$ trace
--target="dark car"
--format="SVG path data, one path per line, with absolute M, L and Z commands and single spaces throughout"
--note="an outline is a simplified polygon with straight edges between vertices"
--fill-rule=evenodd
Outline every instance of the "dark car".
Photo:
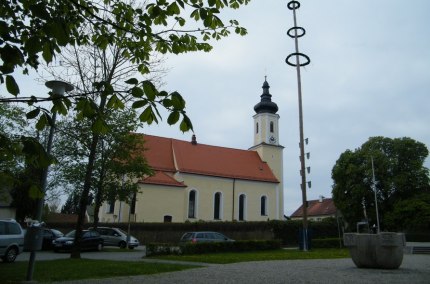
M 81 246 L 81 250 L 90 250 L 101 251 L 103 248 L 103 239 L 97 231 L 89 230 L 82 230 Z M 55 252 L 62 251 L 69 251 L 74 247 L 75 229 L 62 237 L 58 238 L 53 241 L 54 250 Z
M 233 241 L 235 240 L 231 239 L 220 233 L 207 231 L 209 232 L 188 232 L 184 234 L 181 238 L 180 242 L 183 243 L 189 242 L 193 243 L 204 242 L 224 242 Z
M 56 240 L 56 239 L 64 236 L 64 234 L 58 230 L 54 229 L 44 228 L 43 231 L 43 237 L 42 250 L 49 250 L 54 248 L 53 241 Z

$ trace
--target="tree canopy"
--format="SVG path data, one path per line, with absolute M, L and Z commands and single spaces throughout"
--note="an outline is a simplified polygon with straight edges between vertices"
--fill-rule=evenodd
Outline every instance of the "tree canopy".
M 127 102 L 139 112 L 139 118 L 142 122 L 150 124 L 161 118 L 158 108 L 165 108 L 168 112 L 167 124 L 173 125 L 178 123 L 181 131 L 193 130 L 192 124 L 185 111 L 185 100 L 177 91 L 169 92 L 158 90 L 151 81 L 125 77 L 124 82 L 128 87 L 117 90 L 110 80 L 94 81 L 91 92 L 72 92 L 63 96 L 51 93 L 47 96 L 22 95 L 15 74 L 21 69 L 25 75 L 32 69 L 37 70 L 41 62 L 50 63 L 65 47 L 78 46 L 92 46 L 103 51 L 113 45 L 121 50 L 121 56 L 136 64 L 141 75 L 149 73 L 150 60 L 152 52 L 179 54 L 188 52 L 211 51 L 210 39 L 217 40 L 227 36 L 233 31 L 240 35 L 246 35 L 246 30 L 235 20 L 221 20 L 221 11 L 229 8 L 234 9 L 247 4 L 250 0 L 168 0 L 146 1 L 96 0 L 92 1 L 80 0 L 21 0 L 17 1 L 7 0 L 0 2 L 0 84 L 5 84 L 10 97 L 0 98 L 0 103 L 19 102 L 27 103 L 33 107 L 27 114 L 27 119 L 37 119 L 36 127 L 40 130 L 52 124 L 52 112 L 66 115 L 73 106 L 78 118 L 86 117 L 93 120 L 92 131 L 102 133 L 109 131 L 105 121 L 104 109 L 122 109 Z M 9 156 L 23 155 L 28 159 L 45 167 L 53 161 L 33 138 L 23 137 L 10 138 L 0 133 L 0 138 L 4 142 L 0 146 L 0 150 Z M 52 107 L 48 110 L 46 105 L 40 106 L 37 102 L 52 101 Z M 25 146 L 21 152 L 15 150 L 23 145 Z M 124 93 L 133 99 L 126 101 Z M 95 102 L 103 99 L 103 104 Z
M 424 165 L 425 160 L 429 153 L 427 147 L 422 143 L 406 137 L 402 138 L 372 137 L 359 148 L 353 151 L 348 150 L 341 154 L 332 170 L 332 178 L 334 182 L 332 192 L 335 205 L 341 212 L 345 220 L 354 228 L 356 222 L 365 219 L 364 209 L 371 224 L 376 224 L 375 198 L 373 190 L 372 169 L 371 159 L 373 158 L 376 181 L 375 185 L 380 219 L 382 229 L 393 227 L 393 220 L 399 216 L 390 216 L 394 211 L 398 211 L 400 206 L 404 206 L 406 202 L 417 195 L 430 193 L 429 176 L 429 171 Z

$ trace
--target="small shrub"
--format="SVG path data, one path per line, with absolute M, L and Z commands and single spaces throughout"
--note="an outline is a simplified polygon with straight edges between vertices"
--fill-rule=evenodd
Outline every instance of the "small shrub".
M 312 244 L 313 248 L 339 248 L 340 246 L 343 247 L 343 242 L 338 238 L 325 238 L 323 239 L 312 239 Z
M 179 247 L 172 244 L 164 243 L 151 243 L 146 245 L 146 256 L 168 255 L 175 254 L 180 254 L 181 252 L 180 248 Z
M 193 243 L 189 243 L 181 246 L 181 250 L 182 254 L 199 254 L 210 253 L 233 252 L 247 252 L 252 251 L 273 250 L 280 249 L 282 243 L 278 240 L 266 240 L 262 241 L 256 240 L 250 240 L 248 241 L 222 242 Z

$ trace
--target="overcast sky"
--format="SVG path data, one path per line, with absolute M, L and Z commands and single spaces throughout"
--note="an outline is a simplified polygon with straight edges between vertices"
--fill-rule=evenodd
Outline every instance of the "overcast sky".
M 306 164 L 312 167 L 307 179 L 312 181 L 312 187 L 308 191 L 308 199 L 317 199 L 319 195 L 331 197 L 332 184 L 331 169 L 342 152 L 359 147 L 372 136 L 401 137 L 410 137 L 430 146 L 430 1 L 424 0 L 405 1 L 395 0 L 303 0 L 297 14 L 298 25 L 306 28 L 306 35 L 299 40 L 299 49 L 311 58 L 311 64 L 302 69 L 302 87 L 305 137 L 310 137 L 306 150 L 311 152 L 311 157 Z M 288 216 L 301 205 L 300 178 L 298 104 L 296 70 L 285 63 L 285 59 L 294 49 L 294 41 L 285 34 L 293 24 L 293 14 L 287 7 L 288 1 L 274 0 L 252 0 L 250 4 L 230 14 L 249 30 L 246 37 L 233 36 L 215 43 L 213 52 L 174 56 L 170 56 L 167 63 L 171 70 L 166 79 L 166 89 L 179 91 L 186 99 L 188 111 L 194 125 L 196 135 L 199 143 L 243 149 L 247 149 L 253 145 L 253 107 L 260 99 L 265 74 L 269 83 L 273 101 L 279 105 L 280 125 L 280 144 L 284 146 L 284 182 L 285 212 Z M 146 133 L 189 140 L 191 133 L 182 134 L 177 128 L 162 124 L 142 130 Z
M 299 40 L 300 51 L 311 57 L 311 63 L 302 70 L 302 87 L 305 137 L 310 138 L 306 150 L 312 154 L 306 165 L 312 167 L 307 179 L 312 181 L 312 188 L 308 190 L 308 200 L 317 199 L 319 195 L 330 197 L 332 185 L 331 170 L 342 152 L 359 147 L 372 136 L 401 137 L 407 136 L 424 143 L 430 148 L 430 0 L 403 1 L 397 0 L 302 0 L 297 15 L 298 25 L 306 28 L 306 35 Z M 215 43 L 211 53 L 194 53 L 169 57 L 165 64 L 171 69 L 165 80 L 165 90 L 181 92 L 187 102 L 187 111 L 193 122 L 196 136 L 199 143 L 243 149 L 253 146 L 253 106 L 259 102 L 265 74 L 271 88 L 272 100 L 278 104 L 280 119 L 280 144 L 284 146 L 284 183 L 285 213 L 289 215 L 302 204 L 300 188 L 299 130 L 296 70 L 285 63 L 285 59 L 294 49 L 294 41 L 285 34 L 293 24 L 293 14 L 287 7 L 288 0 L 252 0 L 249 5 L 229 13 L 225 19 L 234 18 L 248 29 L 248 35 L 244 37 L 234 35 Z M 182 134 L 177 126 L 170 127 L 163 121 L 159 125 L 141 129 L 144 133 L 186 140 L 191 140 L 191 133 Z M 26 95 L 26 85 L 34 95 L 35 83 L 29 77 L 20 82 L 22 95 Z M 42 93 L 47 89 L 37 82 Z M 429 159 L 425 166 L 430 166 Z

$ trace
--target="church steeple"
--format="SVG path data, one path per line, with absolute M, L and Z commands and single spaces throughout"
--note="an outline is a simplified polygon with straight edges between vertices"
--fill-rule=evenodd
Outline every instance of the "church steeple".
M 263 161 L 267 163 L 279 181 L 276 194 L 276 208 L 272 208 L 277 211 L 277 216 L 281 219 L 284 213 L 283 210 L 283 149 L 284 147 L 279 144 L 279 114 L 277 114 L 278 108 L 277 104 L 272 101 L 272 96 L 269 92 L 270 87 L 265 76 L 265 80 L 262 87 L 264 92 L 261 96 L 261 101 L 255 105 L 254 109 L 256 113 L 253 115 L 254 131 L 254 145 L 249 149 L 256 151 Z
M 270 93 L 269 94 L 269 89 L 270 87 L 267 81 L 267 76 L 265 76 L 265 80 L 262 87 L 263 89 L 263 94 L 259 97 L 261 97 L 261 101 L 254 106 L 254 109 L 257 114 L 264 113 L 271 113 L 275 114 L 278 110 L 278 107 L 276 103 L 272 102 L 271 97 L 272 97 Z

